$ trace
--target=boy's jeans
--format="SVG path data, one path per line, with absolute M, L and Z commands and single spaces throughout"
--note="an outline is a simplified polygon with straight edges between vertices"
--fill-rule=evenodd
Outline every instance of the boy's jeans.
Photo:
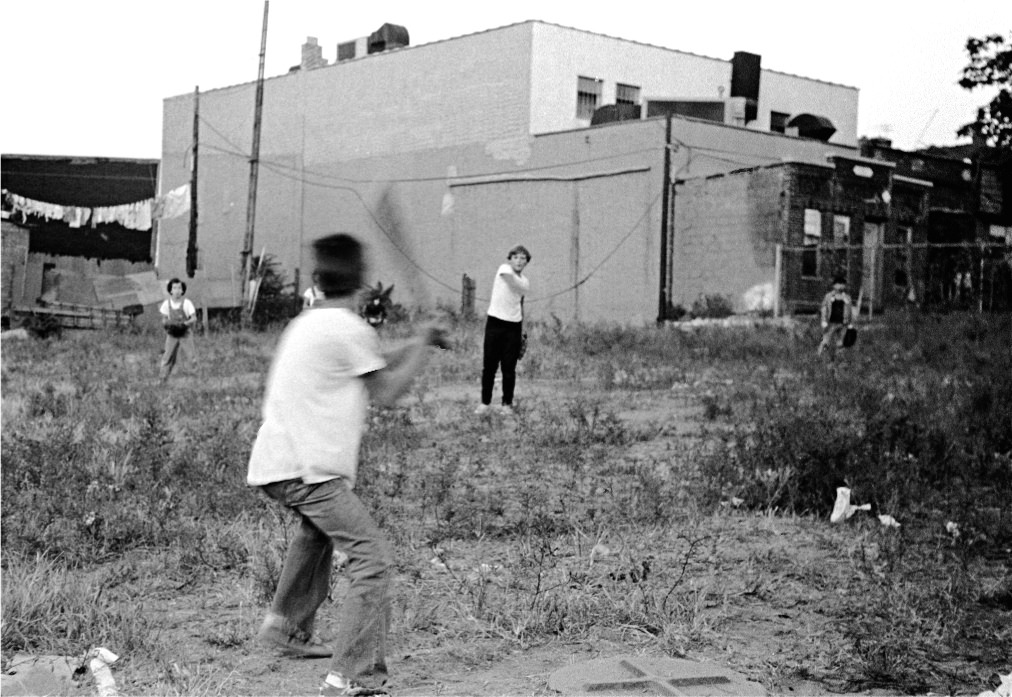
M 842 347 L 843 339 L 846 329 L 846 325 L 839 323 L 834 323 L 830 322 L 823 330 L 823 337 L 816 353 L 821 354 L 828 350 L 830 358 L 834 358 L 838 348 Z
M 359 499 L 349 488 L 345 479 L 339 478 L 316 484 L 306 484 L 297 479 L 278 482 L 260 487 L 268 496 L 301 515 L 301 526 L 290 543 L 272 606 L 272 612 L 285 618 L 287 622 L 311 635 L 316 612 L 328 595 L 333 551 L 335 546 L 348 556 L 347 571 L 350 582 L 333 648 L 331 671 L 369 687 L 381 687 L 386 681 L 385 647 L 389 620 L 389 570 L 392 564 L 392 551 L 389 543 Z
M 193 339 L 189 332 L 184 337 L 174 337 L 167 335 L 163 352 L 160 362 L 160 370 L 159 375 L 162 380 L 167 379 L 182 356 L 185 355 L 187 361 L 194 364 L 196 356 Z

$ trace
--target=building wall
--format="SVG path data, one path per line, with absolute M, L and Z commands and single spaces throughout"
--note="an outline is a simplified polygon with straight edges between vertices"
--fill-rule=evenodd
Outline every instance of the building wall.
M 577 78 L 581 76 L 603 80 L 600 106 L 615 103 L 616 83 L 640 86 L 642 98 L 675 96 L 720 98 L 719 89 L 729 96 L 731 68 L 730 62 L 550 24 L 536 23 L 533 27 L 533 40 L 531 56 L 531 133 L 543 133 L 589 126 L 589 119 L 577 119 Z
M 528 239 L 538 260 L 529 271 L 550 296 L 533 303 L 530 312 L 556 313 L 566 319 L 654 319 L 657 311 L 664 118 L 572 130 L 577 76 L 610 65 L 622 66 L 615 78 L 652 90 L 711 90 L 730 81 L 730 63 L 532 21 L 427 45 L 400 49 L 265 80 L 253 253 L 273 256 L 289 279 L 309 279 L 311 241 L 323 233 L 344 230 L 358 233 L 371 247 L 374 281 L 397 284 L 395 300 L 411 305 L 456 304 L 463 273 L 486 284 L 501 252 L 518 239 Z M 200 93 L 198 268 L 188 295 L 210 308 L 237 304 L 240 298 L 241 252 L 244 245 L 255 83 Z M 672 178 L 687 178 L 780 161 L 784 156 L 823 159 L 827 152 L 851 152 L 854 148 L 686 119 L 673 119 Z M 164 100 L 163 125 L 162 192 L 190 181 L 194 94 Z M 159 277 L 184 276 L 189 223 L 183 218 L 161 221 L 156 260 Z M 564 110 L 559 127 L 543 120 L 541 107 Z M 482 230 L 481 245 L 464 243 L 473 230 Z M 547 271 L 563 257 L 570 266 L 553 275 Z M 515 183 L 494 182 L 496 178 L 523 178 Z M 537 246 L 551 251 L 542 258 Z
M 736 312 L 772 309 L 778 243 L 782 244 L 781 303 L 787 312 L 815 310 L 836 273 L 843 273 L 855 298 L 863 286 L 865 302 L 874 299 L 875 308 L 904 306 L 912 286 L 920 298 L 928 260 L 924 250 L 916 247 L 927 240 L 928 185 L 917 181 L 893 182 L 887 165 L 876 166 L 870 178 L 854 174 L 853 167 L 865 163 L 842 158 L 831 164 L 790 163 L 679 182 L 675 189 L 672 301 L 688 309 L 697 297 L 714 294 L 730 297 Z M 821 240 L 815 247 L 804 247 L 806 209 L 818 211 Z M 814 274 L 803 271 L 803 254 L 815 255 Z M 878 227 L 881 235 L 876 241 L 867 237 L 866 224 Z M 836 226 L 844 217 L 850 231 L 845 237 Z
M 302 169 L 296 157 L 284 168 L 262 161 L 254 249 L 274 256 L 289 280 L 310 277 L 312 240 L 326 232 L 351 231 L 369 245 L 371 265 L 369 283 L 395 284 L 394 300 L 407 305 L 458 305 L 462 275 L 476 279 L 479 304 L 487 300 L 488 284 L 507 249 L 519 241 L 529 246 L 536 259 L 528 269 L 535 287 L 528 309 L 530 316 L 555 314 L 563 319 L 654 319 L 656 314 L 659 214 L 664 132 L 656 123 L 634 122 L 618 128 L 591 129 L 527 139 L 512 149 L 508 159 L 480 144 L 344 162 L 319 163 Z M 187 295 L 211 307 L 234 304 L 239 296 L 238 273 L 244 226 L 248 166 L 242 159 L 220 156 L 200 159 L 200 266 Z M 160 229 L 159 273 L 163 278 L 183 274 L 188 229 L 185 220 L 165 220 Z
M 837 129 L 829 143 L 857 147 L 858 89 L 815 79 L 801 77 L 781 72 L 764 70 L 761 77 L 757 127 L 761 130 L 770 130 L 770 112 L 775 111 L 795 115 L 806 113 L 828 117 Z
M 642 98 L 720 99 L 730 97 L 731 61 L 688 53 L 550 24 L 534 23 L 531 53 L 531 133 L 541 133 L 589 126 L 589 120 L 578 119 L 576 110 L 577 78 L 581 76 L 603 80 L 600 105 L 615 104 L 616 83 L 640 86 Z M 852 146 L 857 144 L 858 89 L 766 69 L 761 71 L 757 121 L 748 124 L 751 129 L 769 131 L 771 110 L 794 115 L 807 112 L 831 118 L 837 130 L 830 142 Z
M 29 237 L 28 230 L 8 220 L 3 220 L 2 225 L 2 249 L 0 249 L 0 259 L 2 266 L 0 289 L 2 296 L 0 300 L 3 316 L 7 317 L 12 306 L 20 304 L 25 289 L 25 273 L 28 259 Z
M 698 297 L 712 295 L 728 297 L 736 311 L 772 310 L 776 243 L 783 238 L 779 195 L 783 186 L 783 171 L 779 168 L 765 168 L 683 182 L 675 187 L 673 238 L 672 304 L 688 309 Z
M 530 25 L 524 24 L 421 46 L 388 51 L 311 70 L 303 70 L 264 80 L 260 151 L 262 156 L 302 154 L 306 165 L 363 158 L 525 136 L 528 132 L 530 65 Z M 201 142 L 207 149 L 246 154 L 251 150 L 255 97 L 255 82 L 200 93 Z M 180 158 L 191 145 L 194 95 L 185 94 L 163 100 L 163 152 Z M 163 190 L 184 173 L 177 165 L 172 181 L 163 181 Z
M 791 167 L 786 189 L 787 243 L 783 263 L 783 292 L 789 310 L 813 309 L 827 290 L 834 274 L 843 272 L 854 295 L 864 289 L 864 300 L 876 309 L 905 303 L 909 287 L 897 283 L 897 263 L 910 253 L 908 283 L 916 287 L 925 276 L 925 254 L 897 248 L 906 242 L 906 229 L 910 229 L 912 243 L 917 244 L 927 241 L 927 208 L 928 186 L 912 182 L 894 185 L 891 163 L 841 157 L 836 159 L 832 167 L 797 165 Z M 818 210 L 821 215 L 821 242 L 819 246 L 817 274 L 803 275 L 801 255 L 798 250 L 804 243 L 805 209 Z M 834 230 L 835 216 L 845 216 L 849 222 L 848 240 L 839 239 Z M 830 247 L 849 244 L 847 251 Z M 871 176 L 861 176 L 857 173 L 869 171 Z

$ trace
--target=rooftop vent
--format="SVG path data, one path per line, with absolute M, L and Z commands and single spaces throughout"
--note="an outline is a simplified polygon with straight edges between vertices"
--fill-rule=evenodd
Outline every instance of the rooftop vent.
M 409 34 L 407 29 L 403 26 L 386 23 L 368 37 L 368 54 L 378 53 L 396 48 L 409 46 Z
M 826 142 L 829 140 L 836 131 L 835 125 L 827 117 L 805 113 L 796 115 L 788 121 L 786 125 L 790 134 L 794 128 L 799 137 L 810 138 Z
M 745 123 L 756 120 L 758 111 L 758 105 L 761 71 L 761 55 L 740 51 L 734 53 L 731 63 L 732 68 L 730 97 L 745 97 Z

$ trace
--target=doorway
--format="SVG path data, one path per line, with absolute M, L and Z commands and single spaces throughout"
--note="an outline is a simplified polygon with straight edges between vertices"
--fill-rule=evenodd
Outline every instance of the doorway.
M 883 269 L 882 248 L 884 223 L 878 222 L 866 222 L 864 224 L 862 271 L 862 281 L 861 288 L 869 302 L 870 307 L 881 307 L 883 277 Z

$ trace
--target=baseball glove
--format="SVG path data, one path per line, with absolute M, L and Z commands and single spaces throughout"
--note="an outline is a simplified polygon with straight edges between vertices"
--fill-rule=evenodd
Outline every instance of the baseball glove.
M 186 335 L 188 329 L 187 325 L 180 323 L 172 323 L 165 325 L 166 332 L 172 337 L 176 338 L 180 338 Z

